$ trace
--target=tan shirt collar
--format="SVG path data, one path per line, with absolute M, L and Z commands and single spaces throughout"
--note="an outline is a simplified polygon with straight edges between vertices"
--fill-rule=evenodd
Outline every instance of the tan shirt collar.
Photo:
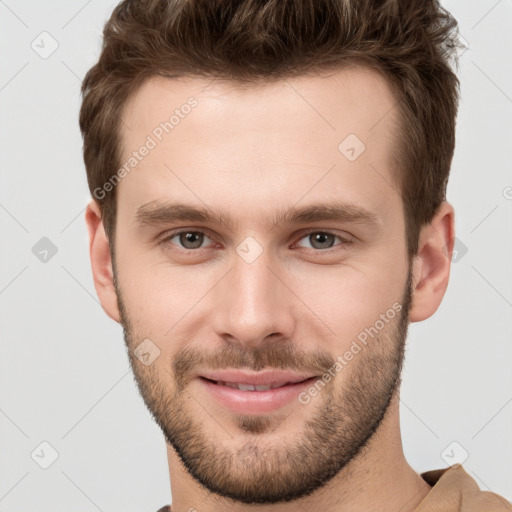
M 494 493 L 480 490 L 476 482 L 464 469 L 461 464 L 456 464 L 448 468 L 429 471 L 421 474 L 422 478 L 433 487 L 429 493 L 420 503 L 414 512 L 512 512 L 512 504 L 500 496 Z

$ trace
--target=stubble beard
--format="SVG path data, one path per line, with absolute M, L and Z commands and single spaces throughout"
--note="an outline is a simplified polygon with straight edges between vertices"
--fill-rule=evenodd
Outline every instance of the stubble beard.
M 279 415 L 235 415 L 226 427 L 225 442 L 220 442 L 209 432 L 218 432 L 220 425 L 187 393 L 191 369 L 201 361 L 214 361 L 193 349 L 186 349 L 177 354 L 169 367 L 159 369 L 157 364 L 146 367 L 134 356 L 133 349 L 146 337 L 133 331 L 118 284 L 116 288 L 126 344 L 132 369 L 141 395 L 149 411 L 190 475 L 209 491 L 222 497 L 245 504 L 271 504 L 290 502 L 309 495 L 326 484 L 341 471 L 350 472 L 350 462 L 361 456 L 381 423 L 400 384 L 411 301 L 411 269 L 402 299 L 400 314 L 387 324 L 350 362 L 351 377 L 341 389 L 336 378 L 306 405 L 297 404 L 286 419 Z M 283 361 L 290 361 L 289 345 L 276 344 L 251 353 L 227 351 L 214 356 L 217 364 L 224 361 L 223 367 L 249 367 L 256 371 L 268 365 L 275 368 L 283 367 Z M 284 435 L 279 438 L 279 427 L 283 421 L 305 422 L 301 435 L 290 438 Z M 318 366 L 325 367 L 336 360 L 329 354 L 321 354 L 314 359 Z M 311 406 L 316 411 L 303 420 L 301 415 Z

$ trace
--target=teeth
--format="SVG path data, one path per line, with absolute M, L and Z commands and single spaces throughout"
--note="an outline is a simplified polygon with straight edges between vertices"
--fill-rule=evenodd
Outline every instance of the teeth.
M 256 385 L 256 386 L 239 383 L 235 383 L 220 381 L 218 381 L 217 384 L 237 389 L 244 391 L 265 391 L 283 386 L 279 385 L 270 386 L 268 385 Z
M 255 386 L 256 391 L 263 391 L 270 390 L 271 388 L 271 386 L 260 385 L 256 385 L 258 386 Z
M 256 389 L 256 387 L 252 385 L 241 384 L 237 384 L 238 389 L 244 391 L 255 391 Z

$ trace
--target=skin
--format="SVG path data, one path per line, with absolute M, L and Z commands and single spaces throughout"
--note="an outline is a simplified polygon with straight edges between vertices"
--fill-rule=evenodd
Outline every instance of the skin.
M 199 511 L 220 512 L 321 510 L 327 512 L 413 510 L 431 489 L 404 459 L 399 422 L 399 381 L 407 324 L 429 318 L 439 307 L 448 283 L 454 234 L 454 210 L 446 201 L 420 233 L 418 254 L 408 262 L 402 201 L 393 171 L 393 135 L 398 119 L 396 100 L 383 76 L 365 68 L 349 68 L 244 88 L 226 81 L 192 78 L 177 80 L 154 78 L 146 82 L 128 102 L 122 114 L 123 163 L 155 128 L 193 95 L 199 104 L 117 185 L 118 212 L 113 263 L 98 204 L 93 199 L 86 210 L 92 268 L 96 290 L 107 315 L 123 325 L 131 363 L 141 394 L 166 438 L 174 512 Z M 387 322 L 307 405 L 294 401 L 266 415 L 236 415 L 215 402 L 192 376 L 198 370 L 212 368 L 278 368 L 299 369 L 320 375 L 384 314 Z M 180 220 L 138 225 L 136 210 L 157 200 L 213 207 L 232 217 L 235 224 Z M 376 224 L 338 220 L 321 220 L 296 224 L 272 221 L 280 210 L 336 201 L 355 205 L 374 213 Z M 355 161 L 349 161 L 337 147 L 352 132 L 367 146 Z M 133 352 L 144 339 L 150 339 L 161 353 L 148 367 Z M 235 250 L 248 237 L 253 237 L 263 252 L 250 264 Z M 173 233 L 180 230 L 205 233 L 200 250 Z M 319 241 L 310 233 L 329 232 L 334 236 Z M 390 318 L 393 305 L 400 304 L 400 313 Z M 337 236 L 353 242 L 346 245 Z

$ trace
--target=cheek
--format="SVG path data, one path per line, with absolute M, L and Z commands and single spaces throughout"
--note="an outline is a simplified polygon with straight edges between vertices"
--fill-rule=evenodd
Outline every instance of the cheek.
M 205 315 L 204 307 L 208 301 L 204 300 L 220 277 L 215 270 L 197 266 L 182 266 L 172 265 L 167 261 L 162 261 L 162 256 L 156 257 L 156 251 L 138 255 L 120 250 L 117 264 L 119 285 L 121 289 L 123 301 L 132 329 L 138 338 L 147 338 L 155 340 L 163 351 L 167 351 L 171 339 L 182 336 L 183 331 L 191 328 L 190 322 L 199 315 Z
M 302 330 L 309 330 L 308 324 L 311 320 L 312 311 L 330 329 L 322 328 L 322 336 L 326 341 L 330 339 L 338 352 L 353 340 L 363 330 L 371 326 L 392 308 L 393 317 L 401 302 L 407 275 L 405 268 L 395 262 L 388 265 L 358 265 L 333 268 L 322 267 L 308 271 L 307 277 L 296 276 L 290 286 L 307 307 L 299 306 L 298 312 L 304 313 Z

